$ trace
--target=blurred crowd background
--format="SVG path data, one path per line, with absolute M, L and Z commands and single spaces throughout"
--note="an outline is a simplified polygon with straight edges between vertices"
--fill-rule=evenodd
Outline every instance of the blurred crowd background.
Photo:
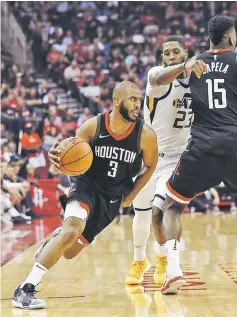
M 93 1 L 62 2 L 50 1 L 10 1 L 5 9 L 21 30 L 26 40 L 27 64 L 20 63 L 2 37 L 1 46 L 1 179 L 2 203 L 1 207 L 2 223 L 7 226 L 19 223 L 30 223 L 32 218 L 41 215 L 35 211 L 35 205 L 44 209 L 44 198 L 41 188 L 42 180 L 54 180 L 55 191 L 67 193 L 70 183 L 67 176 L 59 174 L 49 163 L 47 152 L 55 142 L 74 135 L 77 128 L 89 118 L 103 112 L 110 110 L 112 105 L 112 92 L 116 83 L 123 80 L 130 80 L 136 83 L 144 93 L 147 72 L 153 66 L 161 63 L 161 45 L 164 38 L 172 34 L 184 36 L 190 57 L 206 50 L 209 46 L 207 34 L 207 21 L 216 14 L 221 13 L 231 15 L 237 22 L 237 5 L 235 1 L 222 2 L 186 1 L 182 2 L 152 1 L 143 2 Z M 191 210 L 196 211 L 218 210 L 223 207 L 236 211 L 236 197 L 230 194 L 224 186 L 220 185 L 217 189 L 212 189 L 192 203 Z

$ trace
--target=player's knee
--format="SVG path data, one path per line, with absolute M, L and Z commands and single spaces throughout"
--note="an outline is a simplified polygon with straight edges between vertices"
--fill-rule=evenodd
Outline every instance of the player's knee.
M 183 210 L 185 206 L 185 204 L 183 204 L 175 200 L 167 195 L 166 198 L 163 208 L 163 211 L 164 213 L 168 211 L 169 212 L 177 213 L 178 214 L 182 213 Z
M 141 230 L 145 228 L 150 227 L 151 223 L 151 210 L 141 211 L 136 211 L 135 209 L 135 213 L 133 221 L 133 229 Z
M 66 245 L 70 245 L 74 243 L 77 240 L 80 233 L 78 232 L 78 228 L 72 226 L 63 229 L 60 234 L 62 241 L 63 244 Z
M 152 222 L 154 226 L 158 226 L 161 225 L 163 218 L 163 211 L 157 207 L 153 206 L 152 211 Z
M 84 221 L 76 217 L 70 217 L 65 220 L 63 228 L 61 232 L 60 231 L 60 235 L 64 245 L 67 246 L 71 246 L 78 238 L 82 233 L 85 227 L 86 223 L 86 221 Z

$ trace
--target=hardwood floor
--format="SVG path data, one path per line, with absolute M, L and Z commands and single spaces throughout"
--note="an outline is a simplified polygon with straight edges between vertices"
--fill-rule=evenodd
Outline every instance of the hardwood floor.
M 157 286 L 153 283 L 153 275 L 155 260 L 155 246 L 153 232 L 150 238 L 147 249 L 148 256 L 153 265 L 150 271 L 146 273 L 145 279 L 142 285 L 134 288 L 125 287 L 124 281 L 133 258 L 133 247 L 131 227 L 132 219 L 128 216 L 123 217 L 120 224 L 114 223 L 101 234 L 92 245 L 88 247 L 76 258 L 72 260 L 61 259 L 48 273 L 37 289 L 41 291 L 37 296 L 46 299 L 48 309 L 29 311 L 11 308 L 11 298 L 14 290 L 25 278 L 32 266 L 32 255 L 40 243 L 33 245 L 2 266 L 2 317 L 9 317 L 109 317 L 228 317 L 237 317 L 237 215 L 231 214 L 208 214 L 208 215 L 196 214 L 182 215 L 183 231 L 181 243 L 181 250 L 182 267 L 187 283 L 182 289 L 178 296 L 162 296 Z M 4 250 L 4 242 L 1 246 Z

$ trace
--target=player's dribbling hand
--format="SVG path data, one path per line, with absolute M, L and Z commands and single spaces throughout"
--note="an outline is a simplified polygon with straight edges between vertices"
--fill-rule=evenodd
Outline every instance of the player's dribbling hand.
M 131 206 L 131 205 L 133 201 L 133 199 L 130 199 L 129 196 L 126 196 L 121 203 L 121 207 L 123 208 L 127 208 L 127 207 Z
M 48 153 L 48 156 L 51 163 L 59 170 L 60 166 L 60 159 L 57 155 L 61 153 L 61 151 L 57 149 L 57 147 L 59 144 L 59 142 L 56 142 L 50 149 Z
M 192 70 L 195 73 L 198 78 L 200 78 L 203 73 L 207 71 L 207 67 L 206 63 L 201 60 L 198 60 L 194 57 L 192 58 L 186 62 L 184 68 L 185 66 L 185 71 L 189 74 L 191 74 Z

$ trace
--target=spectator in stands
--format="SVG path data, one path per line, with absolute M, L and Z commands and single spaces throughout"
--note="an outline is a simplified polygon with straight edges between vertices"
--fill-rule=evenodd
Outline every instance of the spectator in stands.
M 29 190 L 29 183 L 22 179 L 17 176 L 19 169 L 20 160 L 16 157 L 12 158 L 7 167 L 3 176 L 2 187 L 5 193 L 4 198 L 4 208 L 7 209 L 8 213 L 13 221 L 13 223 L 31 223 L 31 217 L 26 215 L 23 211 L 23 206 L 25 210 L 24 211 L 26 212 L 30 210 L 31 201 L 29 195 L 28 196 Z
M 47 172 L 49 164 L 48 156 L 46 151 L 41 147 L 38 148 L 38 149 L 27 151 L 28 158 L 29 164 L 33 166 L 33 168 L 35 168 L 37 172 L 39 172 L 41 176 L 41 178 L 46 178 L 47 176 Z
M 79 69 L 78 62 L 75 60 L 73 60 L 70 66 L 69 66 L 65 69 L 64 74 L 65 79 L 69 81 L 70 80 L 74 80 L 75 82 L 80 75 L 81 73 L 80 67 Z
M 10 85 L 12 89 L 14 87 L 16 86 L 16 78 L 18 73 L 20 73 L 20 71 L 19 67 L 15 64 L 14 63 L 10 69 L 9 67 L 8 74 L 8 81 L 12 84 Z
M 43 45 L 43 40 L 40 26 L 36 26 L 36 28 L 33 32 L 32 39 L 32 45 L 31 47 L 33 56 L 34 66 L 37 71 L 37 72 L 41 72 L 43 69 L 46 63 Z
M 78 129 L 85 121 L 94 116 L 91 113 L 89 108 L 85 107 L 83 110 L 83 112 L 78 119 L 77 124 Z
M 72 43 L 73 45 L 73 40 L 72 33 L 69 29 L 66 33 L 66 35 L 62 40 L 62 45 L 65 45 L 67 49 Z
M 34 87 L 32 87 L 28 89 L 28 91 L 25 96 L 27 106 L 31 106 L 40 105 L 42 104 L 42 99 L 38 96 L 37 89 Z
M 59 128 L 63 127 L 62 126 L 62 119 L 57 114 L 57 109 L 55 105 L 51 105 L 49 108 L 49 113 L 47 117 L 46 117 L 44 121 L 44 126 L 46 130 L 49 125 L 53 125 Z
M 28 122 L 25 126 L 25 134 L 24 132 L 21 142 L 23 151 L 27 157 L 29 162 L 35 169 L 40 168 L 45 168 L 49 165 L 49 161 L 47 156 L 47 152 L 44 151 L 42 147 L 42 141 L 38 133 L 34 132 L 33 131 L 32 124 Z
M 2 81 L 1 86 L 1 98 L 7 97 L 8 96 L 9 86 L 7 83 L 3 82 Z M 1 78 L 2 80 L 3 81 L 3 77 Z M 3 76 L 5 75 L 0 75 Z
M 19 133 L 23 128 L 25 120 L 24 117 L 21 116 L 21 112 L 19 109 L 9 108 L 11 107 L 6 107 L 2 112 L 2 122 L 10 134 L 11 135 L 13 135 L 13 139 L 17 139 L 19 135 Z
M 27 88 L 37 87 L 38 85 L 36 81 L 36 76 L 35 72 L 31 69 L 30 69 L 26 72 L 28 73 L 24 73 L 23 78 L 23 86 Z
M 85 78 L 90 77 L 96 78 L 94 77 L 96 77 L 96 73 L 95 71 L 92 63 L 86 63 L 85 68 L 83 72 L 83 75 Z
M 5 173 L 7 166 L 7 162 L 3 155 L 1 153 L 0 170 L 0 176 L 1 186 L 0 190 L 1 198 L 0 210 L 1 220 L 1 224 L 3 224 L 3 232 L 10 231 L 13 226 L 13 222 L 11 218 L 12 218 L 9 212 L 8 213 L 8 209 L 12 207 L 12 203 L 9 200 L 9 195 L 3 185 L 3 176 Z
M 2 145 L 1 148 L 1 153 L 6 161 L 7 162 L 11 161 L 10 160 L 11 154 L 10 156 L 10 151 L 8 143 L 6 143 Z
M 19 176 L 19 172 L 22 165 L 24 164 L 25 160 L 20 156 L 16 154 L 12 155 L 8 164 L 4 177 L 4 179 L 14 183 L 21 183 L 21 188 L 19 185 L 19 189 L 22 190 L 22 194 L 26 194 L 29 189 L 29 183 L 25 181 L 25 179 Z
M 21 186 L 20 192 L 21 191 L 23 195 L 23 200 L 21 201 L 21 205 L 17 208 L 23 215 L 23 213 L 27 216 L 32 216 L 32 211 L 31 209 L 33 205 L 30 189 L 30 183 L 24 178 L 20 176 L 20 171 L 24 164 L 26 164 L 25 160 L 21 157 L 20 156 L 15 154 L 11 158 L 9 165 L 13 167 L 13 174 L 9 180 L 16 183 L 21 184 L 22 188 Z
M 1 143 L 1 146 L 8 141 L 8 142 L 13 140 L 14 136 L 13 135 L 10 131 L 6 129 L 6 127 L 4 123 L 1 123 L 0 126 Z
M 41 178 L 39 173 L 37 173 L 35 169 L 31 164 L 27 164 L 26 169 L 27 172 L 26 177 L 27 182 L 29 182 L 31 184 L 37 184 L 37 180 Z
M 37 91 L 37 96 L 42 100 L 44 101 L 42 102 L 46 102 L 44 100 L 45 95 L 47 95 L 48 91 L 48 87 L 47 82 L 46 80 L 42 80 L 39 85 Z
M 33 128 L 31 123 L 27 123 L 24 125 L 24 129 L 25 131 L 22 137 L 21 143 L 22 145 L 22 149 L 27 151 L 30 150 L 36 150 L 41 146 L 42 142 L 42 141 L 38 133 L 33 131 Z
M 53 145 L 59 140 L 60 136 L 58 129 L 54 126 L 50 126 L 43 138 L 43 148 L 47 153 Z
M 71 130 L 69 131 L 75 131 L 77 127 L 76 119 L 73 115 L 73 113 L 72 109 L 68 108 L 66 111 L 66 112 L 62 120 L 62 128 L 67 130 L 67 131 Z
M 43 99 L 43 103 L 45 103 L 55 105 L 59 102 L 57 102 L 57 97 L 55 92 L 51 89 L 52 90 L 48 90 L 50 91 L 46 94 L 45 95 Z
M 15 89 L 11 89 L 13 90 L 9 90 L 8 97 L 8 103 L 10 107 L 14 109 L 19 109 L 20 111 L 19 107 L 20 109 L 19 100 L 19 94 L 17 90 Z

